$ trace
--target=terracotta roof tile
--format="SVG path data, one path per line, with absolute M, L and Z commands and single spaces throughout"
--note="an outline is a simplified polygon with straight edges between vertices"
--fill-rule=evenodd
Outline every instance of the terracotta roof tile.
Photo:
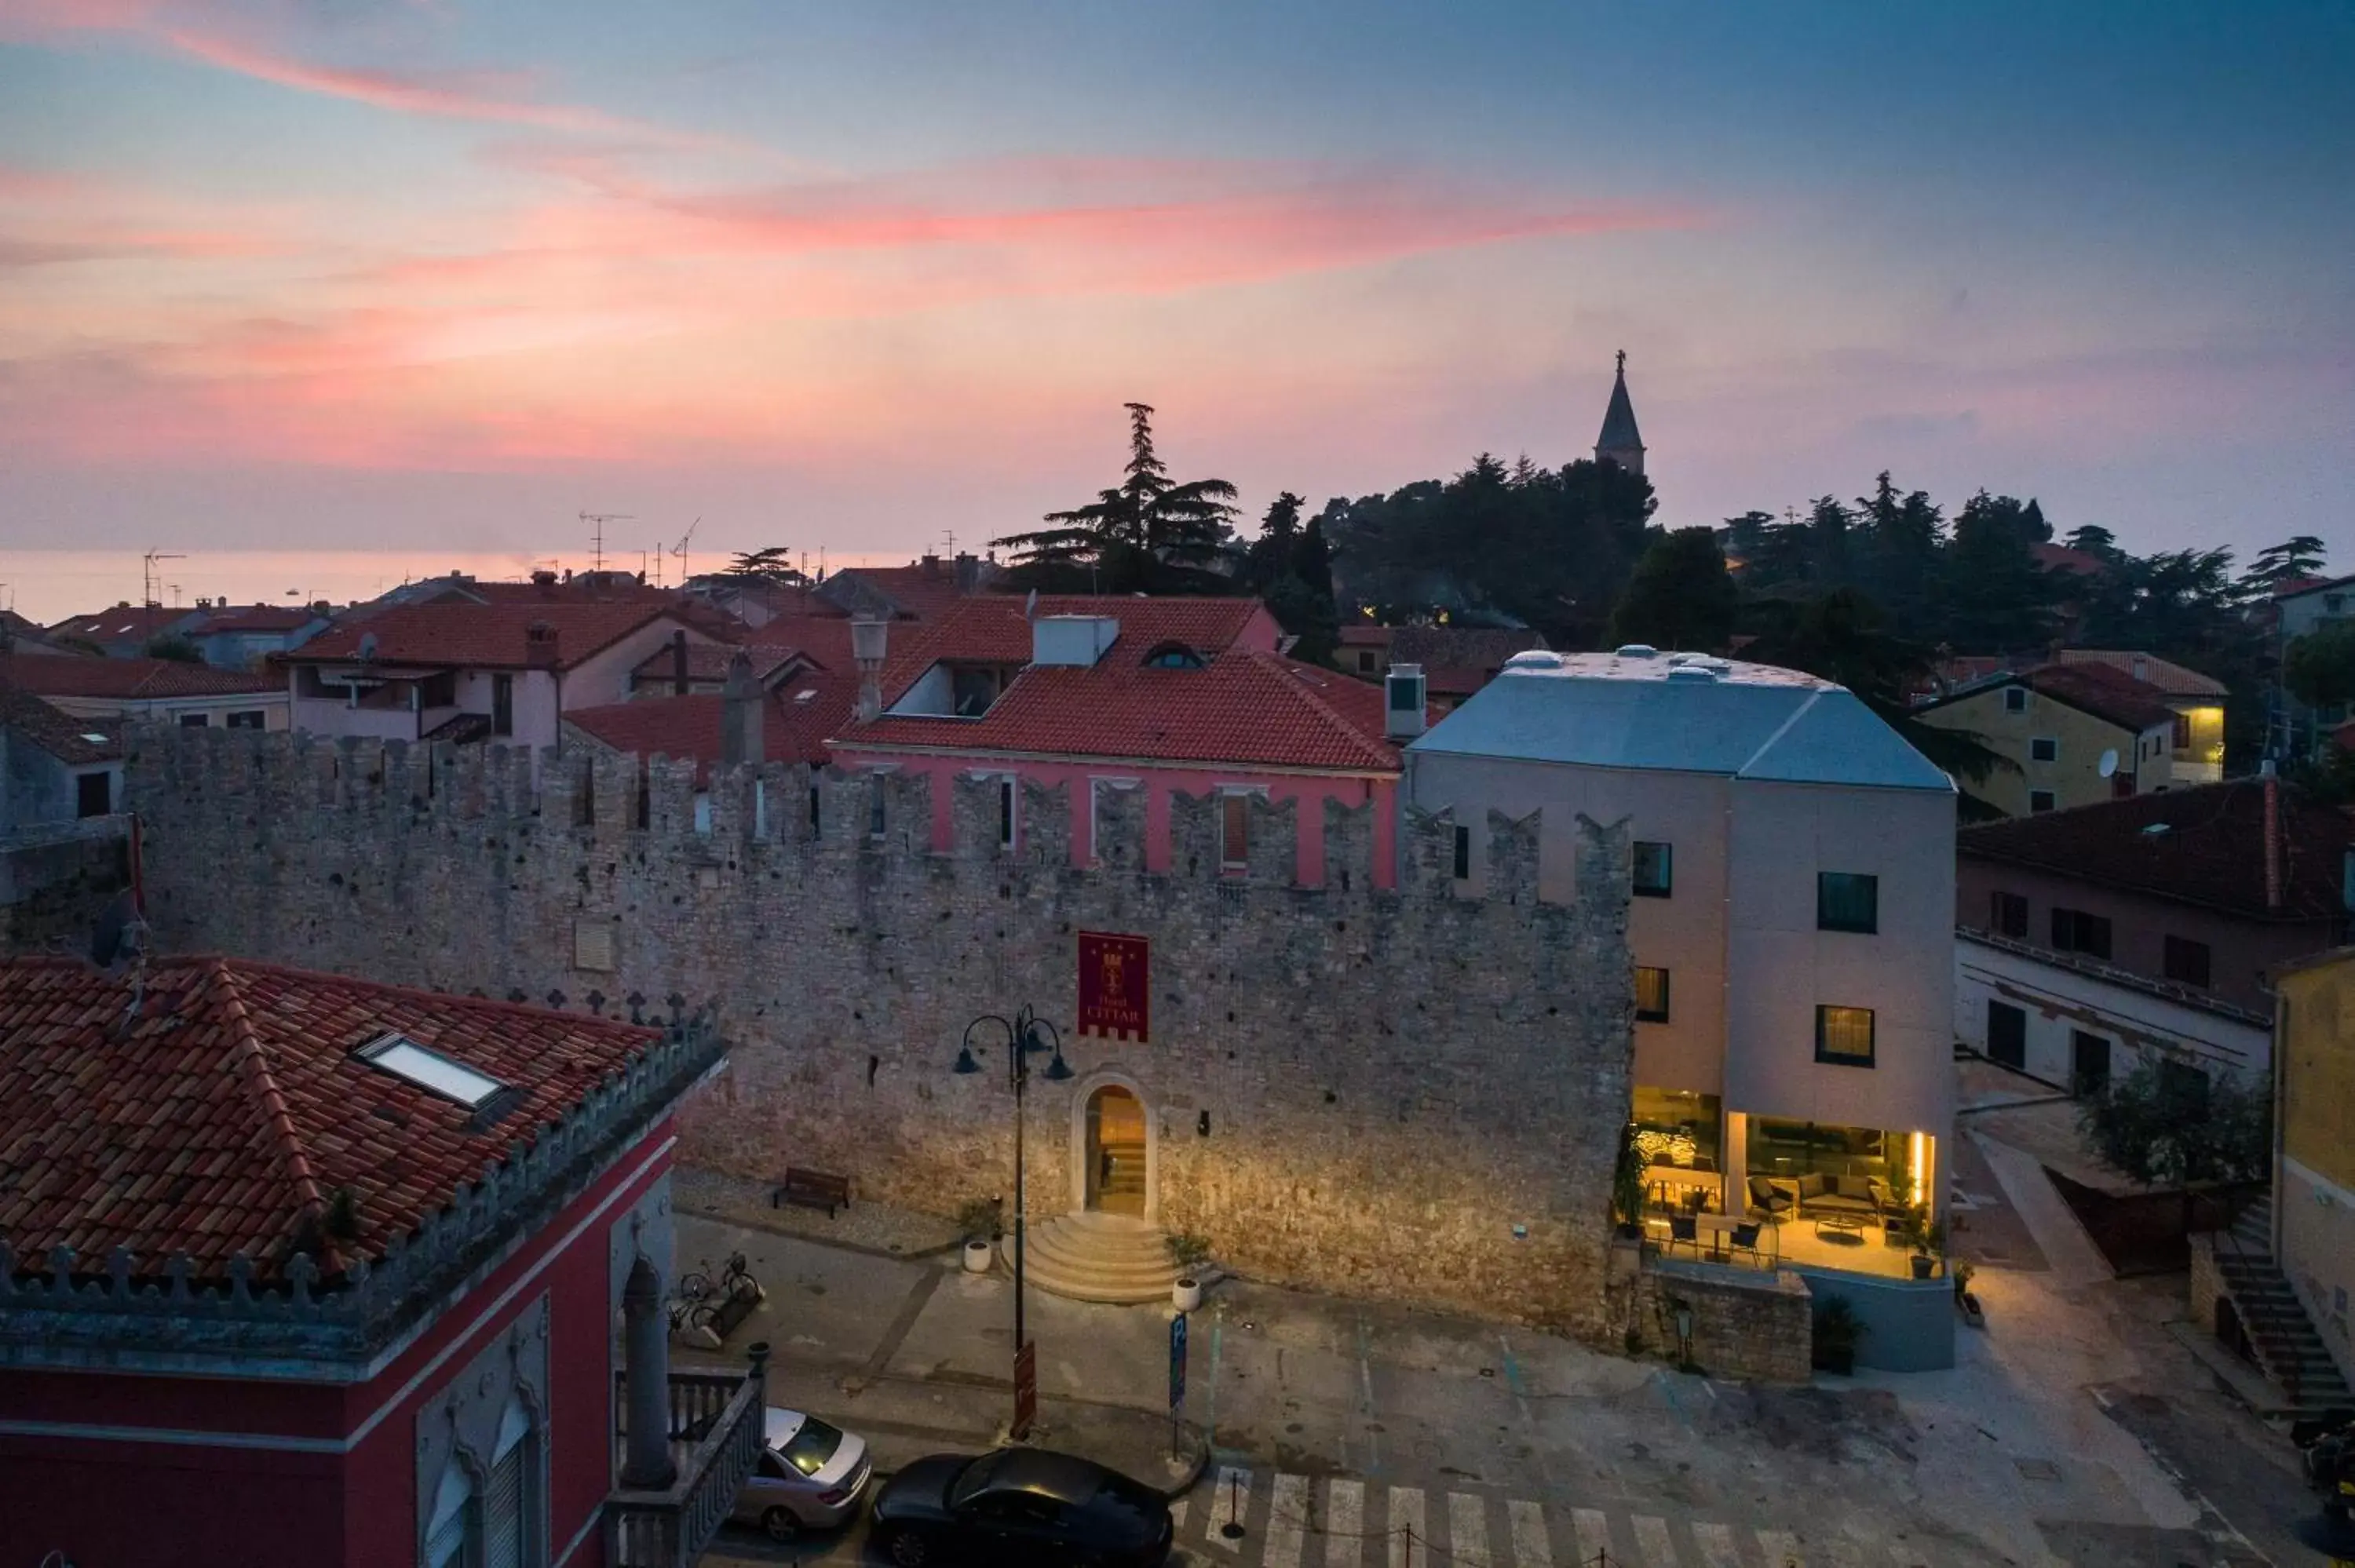
M 505 600 L 485 604 L 460 600 L 392 606 L 347 616 L 297 650 L 276 657 L 289 662 L 348 662 L 357 657 L 362 638 L 373 634 L 378 662 L 410 666 L 521 669 L 531 665 L 526 634 L 534 624 L 545 624 L 557 633 L 557 668 L 569 668 L 655 620 L 666 618 L 685 623 L 675 599 L 634 598 L 610 602 Z
M 2269 908 L 2266 899 L 2263 779 L 2244 779 L 2203 787 L 2181 788 L 1964 829 L 1956 834 L 1957 852 L 1964 857 L 2031 866 L 2062 876 L 2214 907 L 2251 918 L 2302 921 L 2345 916 L 2341 885 L 2343 858 L 2355 833 L 2349 817 L 2286 783 L 2277 784 L 2282 903 Z
M 299 1228 L 344 1188 L 357 1200 L 357 1235 L 329 1244 L 328 1272 L 382 1250 L 450 1202 L 457 1188 L 580 1103 L 602 1080 L 661 1037 L 657 1030 L 213 957 L 151 961 L 140 1006 L 124 1030 L 131 987 L 71 959 L 21 959 L 0 964 L 0 1231 L 26 1267 L 59 1244 L 81 1254 L 77 1270 L 101 1271 L 112 1246 L 130 1248 L 139 1272 L 157 1272 L 173 1252 L 189 1252 L 202 1278 L 221 1278 L 237 1253 L 251 1255 L 262 1278 L 275 1276 Z M 518 1102 L 478 1130 L 472 1109 L 357 1059 L 353 1050 L 395 1032 L 514 1088 Z
M 0 654 L 0 681 L 44 697 L 134 700 L 241 694 L 285 693 L 283 676 L 217 669 L 204 664 L 142 657 L 112 659 Z
M 615 752 L 698 760 L 698 784 L 708 782 L 710 768 L 720 755 L 724 698 L 716 693 L 643 697 L 632 702 L 570 710 L 564 721 Z M 831 758 L 828 738 L 849 723 L 854 714 L 858 683 L 855 672 L 818 669 L 798 672 L 768 694 L 762 717 L 762 747 L 767 761 L 821 766 Z
M 0 723 L 67 765 L 82 765 L 117 759 L 123 756 L 119 720 L 72 716 L 14 685 L 0 684 Z

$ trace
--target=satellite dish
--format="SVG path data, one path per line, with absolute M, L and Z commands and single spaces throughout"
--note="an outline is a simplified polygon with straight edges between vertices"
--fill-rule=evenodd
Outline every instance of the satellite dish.
M 2119 754 L 2115 748 L 2105 749 L 2100 758 L 2097 766 L 2100 777 L 2106 779 L 2113 777 L 2119 765 Z
M 359 640 L 357 657 L 363 662 L 373 662 L 378 656 L 378 641 L 376 632 L 370 631 L 362 634 Z

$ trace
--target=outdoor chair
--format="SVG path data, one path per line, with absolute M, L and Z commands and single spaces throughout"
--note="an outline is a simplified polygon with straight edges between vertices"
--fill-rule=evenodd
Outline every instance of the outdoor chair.
M 1737 1225 L 1732 1231 L 1729 1242 L 1729 1254 L 1747 1252 L 1763 1266 L 1764 1261 L 1758 1246 L 1763 1225 L 1756 1221 Z
M 1769 1178 L 1753 1175 L 1747 1181 L 1750 1205 L 1770 1222 L 1779 1224 L 1783 1214 L 1795 1207 L 1795 1199 L 1776 1188 Z
M 1671 1215 L 1669 1222 L 1669 1238 L 1667 1250 L 1672 1251 L 1679 1244 L 1689 1246 L 1698 1255 L 1700 1250 L 1697 1219 L 1692 1213 Z

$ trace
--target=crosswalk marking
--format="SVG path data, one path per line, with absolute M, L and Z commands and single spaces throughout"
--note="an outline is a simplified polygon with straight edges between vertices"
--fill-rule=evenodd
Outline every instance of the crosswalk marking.
M 1221 1467 L 1214 1492 L 1210 1500 L 1209 1517 L 1206 1521 L 1206 1542 L 1213 1547 L 1240 1555 L 1241 1541 L 1226 1539 L 1220 1532 L 1220 1527 L 1231 1514 L 1235 1520 L 1248 1520 L 1250 1506 L 1250 1469 L 1235 1467 Z
M 1262 1561 L 1265 1568 L 1297 1568 L 1303 1547 L 1304 1527 L 1308 1518 L 1310 1504 L 1309 1483 L 1305 1477 L 1280 1473 L 1274 1478 L 1270 1495 L 1270 1516 L 1266 1530 L 1266 1545 Z
M 1656 1516 L 1635 1515 L 1632 1520 L 1644 1568 L 1678 1568 L 1678 1556 L 1671 1542 L 1665 1520 Z
M 1326 1555 L 1327 1568 L 1357 1568 L 1362 1561 L 1364 1487 L 1357 1480 L 1336 1479 L 1329 1483 L 1326 1520 L 1327 1534 Z
M 1486 1497 L 1452 1491 L 1448 1497 L 1451 1563 L 1465 1568 L 1489 1568 L 1491 1561 L 1487 1545 Z
M 1786 1531 L 1761 1529 L 1754 1532 L 1767 1568 L 1807 1568 L 1795 1536 Z
M 1610 1534 L 1606 1517 L 1601 1510 L 1590 1509 L 1574 1509 L 1572 1512 L 1578 1563 L 1590 1564 L 1608 1552 Z
M 1742 1568 L 1739 1553 L 1729 1526 L 1712 1522 L 1696 1522 L 1691 1525 L 1692 1533 L 1708 1568 Z
M 1409 1551 L 1412 1550 L 1412 1562 L 1427 1563 L 1429 1558 L 1429 1538 L 1425 1529 L 1424 1495 L 1421 1489 L 1389 1488 L 1387 1528 L 1387 1568 L 1410 1568 Z M 1416 1542 L 1411 1549 L 1410 1539 Z
M 1541 1507 L 1534 1501 L 1513 1499 L 1507 1504 L 1516 1568 L 1553 1568 L 1553 1560 Z

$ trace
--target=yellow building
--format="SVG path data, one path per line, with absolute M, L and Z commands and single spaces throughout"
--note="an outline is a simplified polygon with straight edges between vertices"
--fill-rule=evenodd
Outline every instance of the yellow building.
M 2222 777 L 2227 688 L 2222 683 L 2182 665 L 2145 652 L 2115 650 L 2068 649 L 2058 653 L 2061 664 L 2100 663 L 2123 672 L 2156 688 L 2177 716 L 2172 745 L 2172 779 L 2179 786 L 2219 782 Z
M 2158 688 L 2103 663 L 2048 664 L 2018 673 L 2006 672 L 1932 700 L 1915 711 L 1923 725 L 1971 733 L 2014 765 L 1979 780 L 1957 779 L 1965 792 L 2007 816 L 2024 816 L 2165 789 L 2174 782 L 2172 759 L 2177 716 Z
M 2350 1339 L 2350 1297 L 2355 1293 L 2355 948 L 2342 948 L 2276 969 L 2275 1256 L 2344 1379 L 2355 1383 L 2355 1348 Z

